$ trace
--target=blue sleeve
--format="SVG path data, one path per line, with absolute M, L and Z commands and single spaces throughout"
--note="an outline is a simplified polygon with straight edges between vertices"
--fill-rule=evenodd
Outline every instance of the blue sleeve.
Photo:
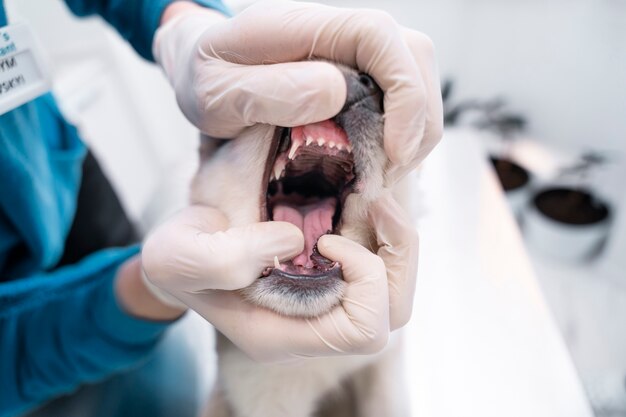
M 79 16 L 98 14 L 118 30 L 121 35 L 127 40 L 142 57 L 152 61 L 152 41 L 154 34 L 158 27 L 162 13 L 167 5 L 176 0 L 64 0 L 72 12 Z M 219 0 L 193 0 L 194 2 L 206 7 L 217 10 L 227 15 L 231 14 L 227 7 Z
M 113 288 L 114 277 L 120 264 L 138 251 L 136 247 L 100 251 L 77 264 L 51 272 L 0 284 L 0 357 L 2 361 L 0 376 L 0 416 L 10 416 L 27 410 L 54 396 L 72 391 L 82 383 L 94 381 L 135 364 L 146 356 L 156 344 L 169 323 L 144 321 L 127 315 L 117 303 Z

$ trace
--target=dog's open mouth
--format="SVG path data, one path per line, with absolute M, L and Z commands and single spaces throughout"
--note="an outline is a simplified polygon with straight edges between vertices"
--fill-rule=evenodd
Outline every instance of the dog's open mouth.
M 321 236 L 328 233 L 334 233 L 340 221 L 342 207 L 355 182 L 354 162 L 351 144 L 345 131 L 333 119 L 298 127 L 280 129 L 275 146 L 275 158 L 269 157 L 266 169 L 267 186 L 266 205 L 263 214 L 266 220 L 284 221 L 294 224 L 302 231 L 305 239 L 305 249 L 292 260 L 281 264 L 276 262 L 273 268 L 268 268 L 263 275 L 286 279 L 296 279 L 301 280 L 338 279 L 342 278 L 340 265 L 322 256 L 317 250 L 316 243 Z

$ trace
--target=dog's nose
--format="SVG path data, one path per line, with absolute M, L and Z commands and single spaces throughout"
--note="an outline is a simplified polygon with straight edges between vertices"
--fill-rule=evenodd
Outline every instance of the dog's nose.
M 344 110 L 357 104 L 366 107 L 372 111 L 383 113 L 383 93 L 372 77 L 364 73 L 359 73 L 351 72 L 349 73 L 344 73 L 347 86 L 347 98 Z

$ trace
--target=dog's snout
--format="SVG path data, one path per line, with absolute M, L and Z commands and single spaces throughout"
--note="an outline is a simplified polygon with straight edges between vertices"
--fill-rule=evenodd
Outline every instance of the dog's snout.
M 357 104 L 367 108 L 372 111 L 382 113 L 383 111 L 383 92 L 371 76 L 364 73 L 352 72 L 344 72 L 344 76 L 346 80 L 347 88 L 347 97 L 344 109 L 347 109 Z

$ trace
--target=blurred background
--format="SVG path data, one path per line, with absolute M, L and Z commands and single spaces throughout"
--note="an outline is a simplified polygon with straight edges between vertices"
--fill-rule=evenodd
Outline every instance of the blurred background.
M 356 1 L 324 1 L 335 6 L 384 8 L 402 24 L 429 34 L 436 46 L 444 91 L 447 129 L 444 141 L 447 152 L 471 147 L 487 166 L 494 168 L 503 186 L 514 231 L 524 236 L 525 248 L 508 256 L 529 256 L 533 275 L 585 389 L 596 416 L 626 416 L 626 145 L 626 3 L 622 0 L 484 0 Z M 114 184 L 130 216 L 145 230 L 184 203 L 188 178 L 195 172 L 197 135 L 178 110 L 173 94 L 159 69 L 137 57 L 121 38 L 99 18 L 75 19 L 61 0 L 6 0 L 11 20 L 27 20 L 34 26 L 48 54 L 56 94 L 67 117 L 77 124 Z M 475 162 L 466 164 L 457 154 L 452 170 L 472 172 Z M 251 2 L 228 1 L 235 11 Z

